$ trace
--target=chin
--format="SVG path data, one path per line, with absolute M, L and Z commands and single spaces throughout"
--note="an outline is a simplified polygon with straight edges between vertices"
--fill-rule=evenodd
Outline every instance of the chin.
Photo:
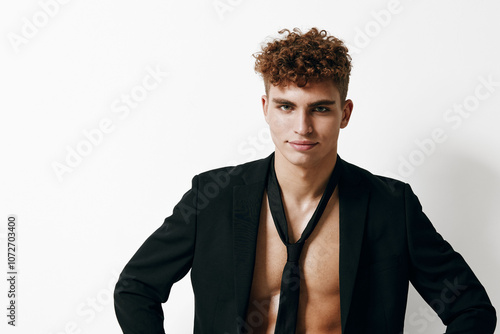
M 276 149 L 276 152 L 283 156 L 284 160 L 288 161 L 289 163 L 298 167 L 307 168 L 314 168 L 330 164 L 332 159 L 335 159 L 336 155 L 335 151 L 324 152 L 319 150 L 317 151 L 301 152 L 293 150 L 287 149 L 282 147 Z
M 309 167 L 314 166 L 317 161 L 317 157 L 313 157 L 310 153 L 294 152 L 287 152 L 286 154 L 282 154 L 285 159 L 290 163 L 296 166 L 301 167 Z

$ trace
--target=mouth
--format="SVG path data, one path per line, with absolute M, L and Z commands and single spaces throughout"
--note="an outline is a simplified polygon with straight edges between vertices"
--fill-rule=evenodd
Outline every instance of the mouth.
M 300 151 L 305 151 L 309 150 L 313 148 L 318 144 L 317 142 L 309 141 L 290 141 L 288 142 L 295 150 Z

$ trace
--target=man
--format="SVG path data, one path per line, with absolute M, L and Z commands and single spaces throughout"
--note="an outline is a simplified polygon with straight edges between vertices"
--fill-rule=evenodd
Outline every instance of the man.
M 484 289 L 464 260 L 436 231 L 421 210 L 420 203 L 407 184 L 372 174 L 341 159 L 337 154 L 337 143 L 340 130 L 348 125 L 354 103 L 346 98 L 351 64 L 347 49 L 341 41 L 314 28 L 306 33 L 283 30 L 284 37 L 268 43 L 256 57 L 256 71 L 263 76 L 266 92 L 262 99 L 263 109 L 276 149 L 269 157 L 234 167 L 228 167 L 201 173 L 193 178 L 191 190 L 187 192 L 161 227 L 148 238 L 123 270 L 115 290 L 115 310 L 124 333 L 164 333 L 161 303 L 167 301 L 171 286 L 190 270 L 195 299 L 194 333 L 345 333 L 402 333 L 409 281 L 435 310 L 447 327 L 447 333 L 493 333 L 496 323 L 495 311 Z

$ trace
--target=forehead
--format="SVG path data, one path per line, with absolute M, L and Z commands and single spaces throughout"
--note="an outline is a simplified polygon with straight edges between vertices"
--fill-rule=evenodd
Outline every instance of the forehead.
M 329 81 L 323 81 L 309 82 L 303 87 L 299 87 L 294 83 L 289 83 L 285 86 L 278 86 L 270 85 L 268 94 L 270 98 L 284 98 L 292 100 L 304 100 L 306 101 L 323 99 L 338 100 L 340 99 L 340 94 L 336 86 L 332 81 L 328 80 Z

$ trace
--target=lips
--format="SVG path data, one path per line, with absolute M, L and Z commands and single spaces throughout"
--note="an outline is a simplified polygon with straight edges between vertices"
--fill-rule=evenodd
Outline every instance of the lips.
M 317 142 L 309 141 L 301 141 L 297 140 L 299 141 L 289 141 L 288 143 L 296 150 L 301 151 L 305 151 L 309 150 L 313 148 L 318 144 Z

